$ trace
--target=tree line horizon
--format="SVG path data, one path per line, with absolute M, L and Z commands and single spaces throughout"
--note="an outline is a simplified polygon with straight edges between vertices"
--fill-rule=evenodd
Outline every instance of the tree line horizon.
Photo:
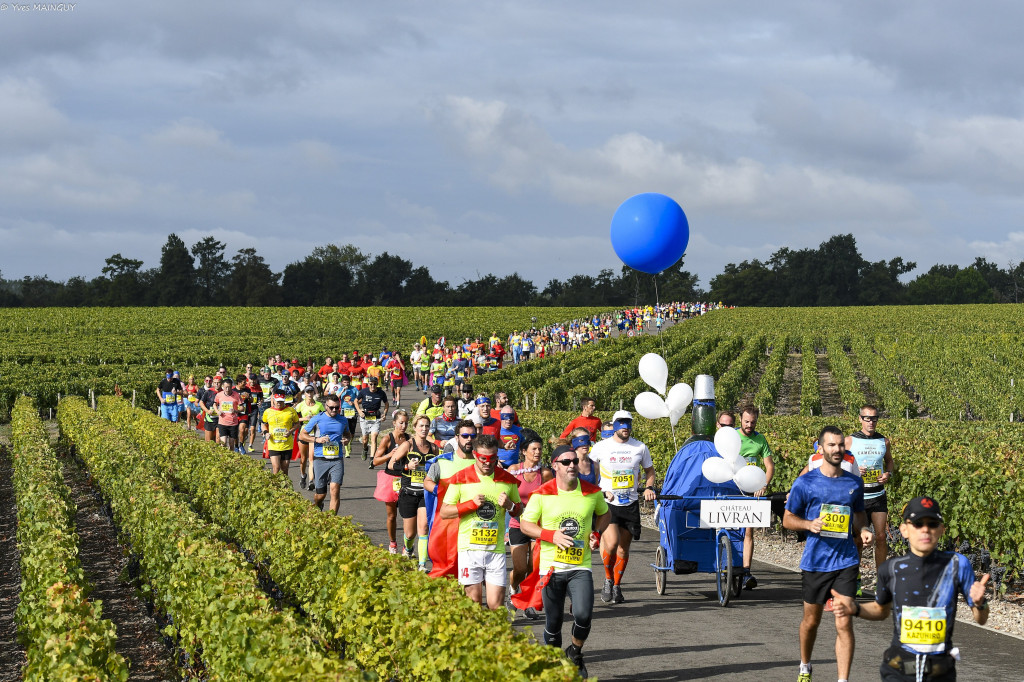
M 543 289 L 516 273 L 500 277 L 490 273 L 455 285 L 434 278 L 429 269 L 390 253 L 367 254 L 351 244 L 316 246 L 307 257 L 287 265 L 276 274 L 254 248 L 244 248 L 228 259 L 225 245 L 210 235 L 189 247 L 172 232 L 161 250 L 160 266 L 143 270 L 143 261 L 115 254 L 106 259 L 100 275 L 90 280 L 80 276 L 57 282 L 44 275 L 5 280 L 0 272 L 0 308 L 32 307 L 165 306 L 631 306 L 659 301 L 717 301 L 744 307 L 804 307 L 866 305 L 1016 303 L 1024 296 L 1024 263 L 1010 262 L 1004 269 L 980 256 L 969 267 L 937 264 L 906 283 L 900 279 L 917 269 L 917 264 L 899 257 L 871 262 L 862 258 L 852 234 L 835 235 L 815 248 L 780 248 L 767 259 L 730 263 L 702 290 L 697 276 L 684 269 L 684 259 L 655 277 L 623 265 L 619 273 L 607 268 L 594 275 L 580 274 L 549 280 Z

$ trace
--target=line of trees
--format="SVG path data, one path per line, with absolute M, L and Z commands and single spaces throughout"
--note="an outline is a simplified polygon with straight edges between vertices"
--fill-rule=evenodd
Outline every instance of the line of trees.
M 488 274 L 452 287 L 448 282 L 435 280 L 427 268 L 386 252 L 371 257 L 352 245 L 317 246 L 306 258 L 289 264 L 276 274 L 254 248 L 245 248 L 228 258 L 225 244 L 209 236 L 188 247 L 180 237 L 171 233 L 162 248 L 159 266 L 143 270 L 143 262 L 117 253 L 106 259 L 100 275 L 94 278 L 73 277 L 63 282 L 50 280 L 47 276 L 27 276 L 19 280 L 0 280 L 0 307 L 89 306 L 460 306 L 624 306 L 656 300 L 652 277 L 625 267 L 617 274 L 607 268 L 595 276 L 575 275 L 564 281 L 552 279 L 542 291 L 516 273 L 502 277 Z M 662 300 L 697 300 L 697 277 L 684 270 L 682 262 L 659 276 L 657 286 Z
M 852 233 L 834 236 L 814 249 L 779 249 L 766 261 L 754 260 L 729 265 L 711 280 L 708 292 L 698 287 L 698 277 L 685 270 L 683 261 L 654 277 L 623 266 L 620 272 L 604 268 L 596 275 L 576 274 L 564 280 L 551 279 L 542 290 L 516 273 L 502 277 L 490 274 L 455 285 L 435 279 L 427 268 L 386 252 L 372 256 L 351 245 L 319 245 L 307 256 L 275 274 L 254 248 L 245 248 L 228 258 L 225 244 L 209 236 L 188 247 L 177 234 L 171 234 L 162 248 L 159 266 L 143 270 L 143 262 L 118 253 L 107 258 L 100 275 L 90 280 L 76 276 L 60 283 L 45 276 L 29 276 L 16 280 L 0 280 L 0 307 L 89 306 L 386 306 L 432 306 L 627 306 L 653 301 L 712 300 L 740 306 L 822 306 L 1018 302 L 1024 295 L 1024 262 L 1003 269 L 981 257 L 968 267 L 937 265 L 906 283 L 900 280 L 918 267 L 900 257 L 870 263 L 861 256 Z

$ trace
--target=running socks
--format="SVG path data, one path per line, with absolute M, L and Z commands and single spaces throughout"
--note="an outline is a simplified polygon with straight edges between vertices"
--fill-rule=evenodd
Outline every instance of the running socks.
M 624 557 L 617 557 L 614 566 L 614 574 L 613 581 L 615 585 L 620 585 L 627 564 L 629 559 L 628 556 Z
M 415 537 L 405 537 L 404 541 L 406 553 L 411 556 L 413 552 Z
M 420 535 L 418 538 L 418 545 L 419 563 L 421 566 L 426 564 L 428 556 L 428 535 Z
M 613 569 L 615 565 L 610 556 L 602 547 L 601 549 L 601 555 L 605 572 L 605 576 L 607 580 L 613 580 Z

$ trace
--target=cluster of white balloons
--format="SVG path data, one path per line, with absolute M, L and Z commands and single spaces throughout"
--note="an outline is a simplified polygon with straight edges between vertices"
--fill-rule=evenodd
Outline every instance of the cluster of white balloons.
M 702 463 L 702 476 L 713 483 L 724 483 L 732 480 L 742 492 L 753 494 L 767 486 L 767 477 L 765 471 L 756 466 L 748 465 L 745 459 L 740 456 L 741 443 L 739 434 L 733 427 L 719 428 L 715 435 L 714 446 L 720 457 L 710 457 Z
M 645 391 L 636 396 L 634 403 L 636 411 L 642 416 L 649 419 L 669 418 L 673 428 L 685 413 L 693 398 L 693 389 L 685 383 L 678 383 L 671 387 L 666 398 L 662 398 L 665 394 L 668 377 L 668 368 L 665 359 L 656 353 L 647 353 L 639 360 L 639 373 L 644 382 L 658 392 Z

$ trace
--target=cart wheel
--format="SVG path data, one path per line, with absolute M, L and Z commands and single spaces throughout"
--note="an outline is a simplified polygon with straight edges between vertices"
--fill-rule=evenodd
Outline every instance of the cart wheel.
M 656 590 L 659 595 L 663 595 L 665 591 L 667 579 L 667 572 L 665 571 L 655 569 L 655 576 Z M 666 567 L 665 556 L 665 549 L 659 545 L 656 551 L 656 555 L 655 562 L 658 567 Z
M 716 582 L 718 598 L 720 605 L 724 607 L 728 605 L 731 596 L 730 592 L 733 579 L 732 546 L 727 534 L 723 532 L 718 535 L 718 548 Z
M 743 587 L 743 577 L 742 573 L 733 576 L 731 591 L 731 598 L 737 598 L 741 595 Z

